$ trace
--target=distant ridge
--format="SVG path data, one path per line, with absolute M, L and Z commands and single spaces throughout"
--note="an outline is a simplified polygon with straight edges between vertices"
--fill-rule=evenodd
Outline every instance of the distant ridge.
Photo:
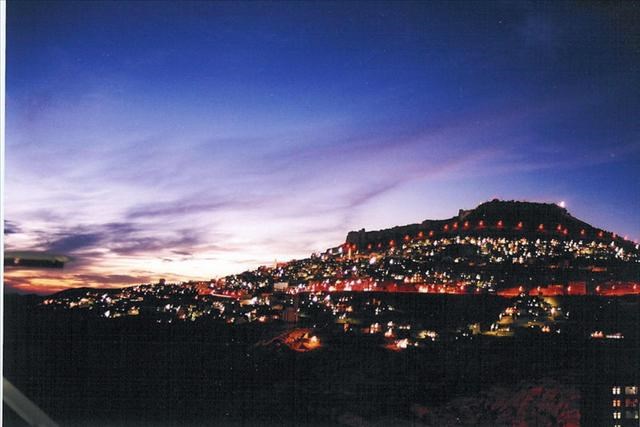
M 51 294 L 50 297 L 57 298 L 76 298 L 84 295 L 91 292 L 100 293 L 111 293 L 118 292 L 120 288 L 104 288 L 82 287 L 72 288 L 67 289 Z
M 613 239 L 623 242 L 621 238 L 613 233 L 597 228 L 572 216 L 566 209 L 553 203 L 542 203 L 518 201 L 503 201 L 496 199 L 483 203 L 471 210 L 460 210 L 457 216 L 441 220 L 426 220 L 421 223 L 412 224 L 374 231 L 359 230 L 349 232 L 345 243 L 354 245 L 360 249 L 370 249 L 369 244 L 381 247 L 397 244 L 405 240 L 449 235 L 507 236 L 522 235 L 523 237 L 544 236 L 549 237 L 585 239 Z

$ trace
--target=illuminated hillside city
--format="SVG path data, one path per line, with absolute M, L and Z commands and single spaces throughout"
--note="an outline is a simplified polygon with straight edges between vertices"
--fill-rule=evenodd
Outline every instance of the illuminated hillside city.
M 431 222 L 412 234 L 387 241 L 368 242 L 365 231 L 356 233 L 360 243 L 348 242 L 355 233 L 350 233 L 346 243 L 305 259 L 282 263 L 207 282 L 164 283 L 148 284 L 114 290 L 84 289 L 61 292 L 42 301 L 43 307 L 84 310 L 100 317 L 147 316 L 159 322 L 192 321 L 205 317 L 233 323 L 284 321 L 291 322 L 328 315 L 332 321 L 344 324 L 344 331 L 350 331 L 350 319 L 364 318 L 373 322 L 360 329 L 368 334 L 380 333 L 395 338 L 402 330 L 411 331 L 414 337 L 433 341 L 440 332 L 420 330 L 420 325 L 405 323 L 393 314 L 394 308 L 378 297 L 380 293 L 479 295 L 495 295 L 517 299 L 485 333 L 497 336 L 512 335 L 517 327 L 537 328 L 542 332 L 561 332 L 558 324 L 569 319 L 561 307 L 544 300 L 555 296 L 618 296 L 639 294 L 640 249 L 638 244 L 578 222 L 558 206 L 493 200 L 448 221 Z M 513 217 L 514 212 L 521 209 L 550 210 L 561 217 L 562 222 L 525 223 L 517 218 L 511 221 L 492 218 L 491 210 Z M 594 331 L 591 338 L 617 338 L 602 331 Z M 481 325 L 460 325 L 476 334 L 481 332 Z M 398 341 L 400 349 L 409 344 L 404 338 Z M 373 232 L 375 238 L 389 232 Z M 485 219 L 476 220 L 466 219 L 478 215 Z M 395 236 L 405 230 L 391 229 Z M 355 298 L 360 293 L 370 296 Z
M 200 426 L 425 427 L 482 426 L 640 427 L 640 119 L 640 1 L 290 1 L 150 0 L 146 1 L 0 0 L 0 83 L 0 147 L 3 244 L 3 425 L 53 427 L 196 427 Z
M 41 315 L 54 329 L 68 321 L 72 329 L 90 327 L 128 342 L 122 331 L 134 327 L 131 346 L 142 349 L 138 336 L 150 334 L 163 342 L 162 334 L 184 333 L 186 338 L 209 334 L 215 349 L 208 350 L 221 357 L 231 348 L 238 352 L 236 365 L 249 385 L 255 380 L 248 365 L 267 376 L 289 374 L 273 365 L 273 361 L 293 355 L 307 359 L 310 369 L 331 369 L 345 357 L 400 357 L 397 362 L 419 358 L 418 371 L 410 374 L 403 369 L 393 376 L 394 380 L 372 386 L 372 401 L 393 395 L 386 389 L 397 381 L 417 381 L 417 374 L 436 384 L 446 372 L 456 373 L 444 382 L 456 391 L 445 406 L 411 405 L 411 417 L 425 425 L 452 425 L 462 418 L 468 423 L 507 423 L 515 417 L 546 425 L 576 425 L 587 417 L 597 425 L 626 426 L 636 422 L 639 414 L 633 386 L 616 385 L 637 383 L 632 362 L 637 335 L 637 297 L 640 293 L 640 245 L 575 219 L 559 205 L 492 200 L 453 218 L 371 232 L 362 230 L 349 233 L 345 243 L 304 259 L 282 262 L 209 281 L 143 284 L 122 288 L 76 288 L 37 298 L 32 314 L 38 323 Z M 326 398 L 323 389 L 339 383 L 322 378 L 320 390 L 306 389 L 318 417 L 345 421 L 333 412 L 322 412 Z M 495 385 L 468 401 L 460 400 L 469 391 L 457 376 L 474 377 L 475 388 L 489 381 Z M 522 375 L 523 370 L 533 382 L 511 383 L 506 390 L 500 383 Z M 180 358 L 186 350 L 180 343 L 166 342 Z M 578 390 L 567 378 L 572 375 L 584 378 Z M 343 397 L 353 392 L 343 386 L 333 391 Z M 234 401 L 224 398 L 230 412 L 237 411 Z M 250 392 L 232 384 L 225 387 L 240 393 Z M 597 377 L 587 372 L 614 368 Z M 399 394 L 395 405 L 406 405 L 405 397 Z M 542 345 L 549 354 L 540 356 L 535 349 Z M 368 367 L 375 370 L 378 362 L 369 359 Z M 117 348 L 108 343 L 108 351 L 117 354 Z M 358 375 L 358 368 L 340 375 Z M 476 410 L 459 412 L 469 404 Z M 537 403 L 523 406 L 520 401 Z

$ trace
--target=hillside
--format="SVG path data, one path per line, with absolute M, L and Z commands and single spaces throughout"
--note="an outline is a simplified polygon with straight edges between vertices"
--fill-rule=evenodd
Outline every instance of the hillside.
M 368 245 L 378 245 L 385 246 L 405 240 L 427 237 L 483 235 L 512 237 L 521 235 L 529 238 L 533 236 L 588 239 L 607 238 L 622 242 L 624 241 L 613 233 L 597 228 L 572 216 L 566 209 L 555 204 L 514 201 L 501 201 L 496 199 L 482 204 L 471 210 L 460 210 L 457 216 L 441 220 L 426 220 L 420 223 L 412 224 L 374 231 L 359 230 L 348 232 L 346 243 L 355 245 L 359 249 L 372 249 Z M 630 241 L 625 245 L 633 245 Z

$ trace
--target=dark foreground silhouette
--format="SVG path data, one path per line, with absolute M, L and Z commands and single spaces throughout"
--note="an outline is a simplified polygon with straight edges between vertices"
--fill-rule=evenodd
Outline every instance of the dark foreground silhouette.
M 38 309 L 29 297 L 7 296 L 5 306 L 4 375 L 61 425 L 134 426 L 141 425 L 391 425 L 448 425 L 463 424 L 575 425 L 577 419 L 584 425 L 597 425 L 608 413 L 603 392 L 609 383 L 638 380 L 638 331 L 637 301 L 611 310 L 610 323 L 622 329 L 627 325 L 625 340 L 598 343 L 585 337 L 586 328 L 565 334 L 535 334 L 504 338 L 442 339 L 425 348 L 389 351 L 378 338 L 346 335 L 329 325 L 318 329 L 322 336 L 322 348 L 307 352 L 290 351 L 285 345 L 255 345 L 281 333 L 289 327 L 285 323 L 229 325 L 213 321 L 158 323 L 139 318 L 99 319 L 87 317 L 76 311 L 49 311 Z M 447 305 L 448 320 L 471 315 L 456 296 L 432 296 L 415 306 L 426 314 Z M 575 299 L 569 304 L 578 317 L 588 318 L 594 301 Z M 490 303 L 473 315 L 489 323 L 500 309 L 500 303 Z M 4 413 L 7 425 L 11 425 L 10 413 Z

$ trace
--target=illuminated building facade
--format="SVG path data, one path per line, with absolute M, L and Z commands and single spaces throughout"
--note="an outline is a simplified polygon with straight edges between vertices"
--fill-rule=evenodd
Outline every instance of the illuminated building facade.
M 611 423 L 609 424 L 615 427 L 640 426 L 639 399 L 638 391 L 640 387 L 637 385 L 630 385 L 615 385 L 611 387 Z

